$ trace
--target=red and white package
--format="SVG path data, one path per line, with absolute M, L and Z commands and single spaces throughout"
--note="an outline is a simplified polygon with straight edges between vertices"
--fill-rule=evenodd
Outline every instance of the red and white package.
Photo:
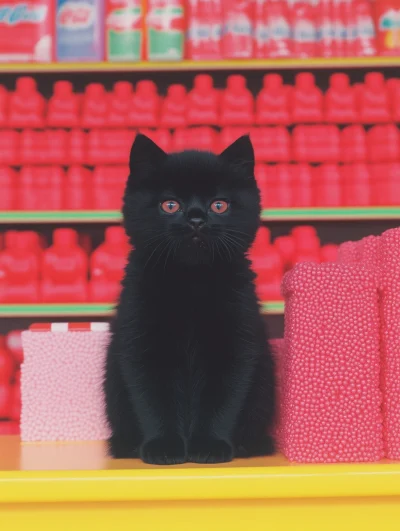
M 24 1 L 14 0 L 0 0 L 0 62 L 51 62 L 53 58 L 53 39 L 54 17 L 54 0 L 28 0 Z
M 291 57 L 291 47 L 292 43 L 291 38 L 291 31 L 288 4 L 285 0 L 271 0 L 267 5 L 267 17 L 269 37 L 269 56 L 273 58 L 278 57 Z
M 254 16 L 254 4 L 252 0 L 223 0 L 222 5 L 223 19 L 222 42 L 222 50 L 223 58 L 253 58 L 253 52 Z

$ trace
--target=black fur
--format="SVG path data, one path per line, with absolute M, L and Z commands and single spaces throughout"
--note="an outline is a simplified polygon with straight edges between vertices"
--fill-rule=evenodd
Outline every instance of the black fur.
M 274 386 L 273 363 L 253 284 L 254 278 L 246 252 L 253 241 L 259 224 L 260 200 L 254 176 L 254 153 L 248 136 L 240 138 L 219 156 L 209 153 L 192 151 L 167 155 L 144 135 L 138 135 L 133 145 L 130 160 L 130 174 L 125 193 L 123 213 L 126 230 L 135 249 L 130 255 L 116 317 L 112 326 L 112 339 L 107 355 L 105 385 L 108 421 L 112 430 L 109 449 L 115 458 L 139 457 L 152 464 L 172 464 L 185 462 L 214 463 L 229 461 L 233 458 L 273 454 L 274 444 L 270 432 L 274 411 Z M 164 212 L 159 205 L 169 199 L 177 200 L 183 209 L 173 214 Z M 210 211 L 210 204 L 216 199 L 227 201 L 230 208 L 223 214 Z M 205 222 L 197 234 L 187 223 L 195 217 Z

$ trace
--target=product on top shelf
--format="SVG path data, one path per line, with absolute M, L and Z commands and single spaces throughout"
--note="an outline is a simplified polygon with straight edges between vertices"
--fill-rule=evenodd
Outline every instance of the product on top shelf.
M 255 0 L 254 11 L 254 38 L 253 57 L 258 58 L 264 58 L 269 57 L 269 38 L 268 15 L 268 4 L 267 0 Z
M 17 183 L 17 173 L 9 167 L 0 166 L 0 210 L 14 210 L 17 205 L 17 190 L 18 192 Z
M 125 232 L 122 227 L 115 226 L 106 228 L 104 241 L 92 254 L 90 260 L 90 268 L 91 280 L 89 284 L 90 296 L 90 301 L 103 302 L 113 302 L 117 300 L 120 292 L 120 285 L 126 263 L 129 250 L 129 246 Z
M 360 109 L 360 117 L 362 122 L 367 124 L 380 123 L 386 123 L 391 121 L 389 98 L 389 92 L 387 88 L 383 74 L 378 72 L 370 72 L 365 75 L 364 84 L 357 87 L 357 100 L 359 101 Z
M 389 56 L 400 56 L 400 50 L 399 14 L 399 4 L 398 0 L 380 0 L 375 2 L 375 25 L 377 33 L 377 45 L 379 54 Z
M 291 56 L 291 32 L 289 8 L 289 4 L 284 0 L 273 0 L 268 3 L 267 10 L 267 25 L 269 37 L 268 49 L 270 58 L 285 58 Z
M 133 103 L 134 94 L 132 82 L 124 81 L 119 81 L 114 83 L 113 90 L 108 97 L 108 104 L 107 123 L 108 127 L 128 127 L 129 123 L 129 113 Z
M 292 52 L 293 56 L 301 58 L 309 58 L 317 55 L 317 42 L 318 38 L 317 31 L 317 3 L 310 0 L 294 0 L 291 4 L 291 20 L 292 42 Z
M 108 100 L 108 95 L 102 83 L 89 83 L 85 88 L 82 104 L 81 126 L 85 128 L 99 128 L 107 126 Z
M 104 53 L 103 46 L 103 33 L 104 11 L 103 0 L 56 0 L 56 56 L 58 61 L 99 61 L 103 60 Z
M 184 56 L 185 26 L 185 6 L 186 2 L 183 0 L 148 0 L 147 5 L 147 15 L 146 19 L 147 25 L 147 59 L 151 61 L 159 61 L 166 60 L 179 61 L 183 60 Z
M 167 93 L 162 103 L 161 108 L 160 125 L 163 127 L 172 128 L 185 127 L 187 123 L 186 115 L 187 105 L 187 95 L 185 86 L 180 84 L 173 84 L 168 87 Z
M 106 0 L 106 16 L 105 20 L 106 32 L 106 60 L 111 61 L 138 61 L 142 59 L 143 51 L 143 40 L 144 6 L 142 0 Z
M 43 302 L 83 302 L 87 301 L 87 283 L 88 261 L 87 255 L 84 251 L 78 244 L 78 237 L 77 232 L 71 229 L 56 229 L 53 233 L 53 245 L 44 251 L 43 256 L 41 289 Z
M 292 117 L 292 121 L 295 123 L 318 123 L 322 122 L 323 112 L 323 97 L 321 89 L 316 86 L 315 81 L 315 76 L 309 72 L 302 72 L 297 74 L 294 88 L 290 98 L 292 103 L 291 107 Z
M 0 295 L 0 300 L 7 303 L 18 303 L 27 302 L 34 303 L 39 301 L 39 274 L 40 270 L 39 257 L 35 249 L 30 246 L 30 235 L 23 232 L 13 232 L 6 234 L 6 248 L 0 255 L 0 275 L 4 283 L 4 287 Z
M 17 62 L 21 63 L 32 62 L 50 62 L 53 58 L 53 37 L 54 5 L 53 0 L 26 0 L 22 2 L 19 0 L 0 0 L 0 62 Z
M 218 125 L 219 103 L 219 95 L 217 89 L 214 88 L 212 75 L 204 74 L 197 74 L 194 79 L 193 87 L 188 94 L 187 115 L 188 125 Z
M 31 77 L 24 76 L 17 79 L 15 91 L 10 94 L 9 103 L 9 109 L 8 126 L 16 128 L 26 128 L 24 127 L 41 128 L 44 126 L 44 115 L 45 101 L 43 96 L 39 93 L 35 79 Z
M 370 177 L 369 167 L 364 163 L 356 163 L 354 164 L 347 165 L 342 168 L 342 180 L 343 178 L 342 187 L 343 192 L 342 199 L 342 206 L 367 206 L 371 205 L 372 199 Z
M 271 244 L 270 237 L 270 230 L 266 227 L 260 227 L 257 233 L 256 238 L 251 249 L 250 254 L 253 269 L 257 275 L 256 286 L 258 297 L 262 300 L 278 300 L 281 298 L 280 291 L 280 284 L 283 273 L 283 267 L 280 255 Z
M 129 115 L 129 124 L 133 127 L 149 127 L 153 128 L 158 126 L 159 122 L 160 103 L 161 103 L 156 84 L 152 81 L 148 80 L 140 80 L 136 86 L 136 90 L 131 107 Z
M 54 83 L 53 94 L 48 101 L 47 118 L 47 125 L 51 127 L 58 127 L 71 128 L 79 126 L 79 110 L 79 98 L 74 92 L 73 86 L 71 82 L 62 80 Z
M 372 8 L 373 2 L 366 0 L 353 0 L 352 5 L 353 14 L 353 19 L 352 21 L 355 27 L 355 40 L 353 48 L 351 51 L 352 56 L 371 56 L 376 55 L 377 51 L 375 26 L 373 18 Z
M 186 43 L 187 51 L 187 58 L 194 60 L 216 60 L 221 59 L 222 16 L 222 11 L 221 0 L 187 0 L 187 16 L 188 34 Z
M 227 79 L 227 85 L 221 96 L 221 105 L 220 124 L 224 126 L 229 125 L 252 125 L 254 122 L 254 99 L 252 94 L 246 85 L 246 80 L 245 76 L 239 75 L 230 75 Z
M 333 46 L 334 38 L 333 11 L 332 0 L 319 0 L 319 8 L 317 12 L 318 37 L 317 46 L 317 56 L 322 57 L 332 57 L 334 54 Z
M 92 175 L 90 171 L 80 166 L 74 165 L 69 168 L 66 175 L 66 179 L 64 207 L 67 210 L 89 210 L 93 207 L 92 200 L 93 196 Z
M 358 121 L 355 92 L 353 87 L 350 84 L 349 75 L 342 73 L 335 73 L 330 76 L 329 87 L 325 95 L 325 117 L 327 122 L 336 123 L 353 123 Z
M 239 58 L 253 58 L 253 52 L 254 18 L 254 0 L 221 0 L 222 6 L 222 54 L 224 59 Z
M 283 84 L 282 76 L 278 74 L 268 74 L 263 77 L 263 87 L 258 94 L 256 100 L 256 122 L 260 125 L 272 125 L 279 124 L 286 125 L 290 123 L 290 116 L 289 111 L 291 91 L 291 87 Z

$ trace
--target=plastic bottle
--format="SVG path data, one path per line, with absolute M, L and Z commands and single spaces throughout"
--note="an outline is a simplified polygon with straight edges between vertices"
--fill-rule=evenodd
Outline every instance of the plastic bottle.
M 10 94 L 9 105 L 9 117 L 8 122 L 10 127 L 19 128 L 42 128 L 44 125 L 44 117 L 45 101 L 43 96 L 38 92 L 36 82 L 34 78 L 25 76 L 26 77 L 19 77 L 16 82 L 16 90 Z
M 188 58 L 194 60 L 217 60 L 221 58 L 221 42 L 222 20 L 222 11 L 221 0 L 188 0 L 187 4 L 188 12 L 187 16 L 188 22 L 188 29 L 187 50 Z
M 79 126 L 79 101 L 78 97 L 74 92 L 72 83 L 68 81 L 58 81 L 54 83 L 53 94 L 50 98 L 48 103 L 47 120 L 47 125 L 50 127 L 58 127 L 71 128 Z
M 241 75 L 230 75 L 227 79 L 227 86 L 222 95 L 221 102 L 221 117 L 220 122 L 222 126 L 229 125 L 252 125 L 254 121 L 254 99 L 250 91 L 246 85 L 246 78 Z
M 101 128 L 107 126 L 108 102 L 108 96 L 102 83 L 89 83 L 85 88 L 82 104 L 82 110 L 81 125 L 85 128 Z
M 295 85 L 292 96 L 292 120 L 296 123 L 318 123 L 322 121 L 323 97 L 321 89 L 316 86 L 314 74 L 307 72 L 302 72 L 296 75 Z
M 187 102 L 186 86 L 180 84 L 173 84 L 168 87 L 167 93 L 161 105 L 161 111 L 160 126 L 170 128 L 185 127 L 187 124 L 186 114 Z
M 0 210 L 12 210 L 16 208 L 17 204 L 17 198 L 16 196 L 18 191 L 17 182 L 18 176 L 14 169 L 4 166 L 0 166 L 0 188 L 1 192 L 0 197 Z
M 289 107 L 290 103 L 291 87 L 283 84 L 282 76 L 278 74 L 266 74 L 263 78 L 263 87 L 257 96 L 256 103 L 256 122 L 261 125 L 265 124 L 266 125 L 278 124 L 287 125 L 290 121 Z
M 187 117 L 188 125 L 219 125 L 219 96 L 218 91 L 214 88 L 212 75 L 204 74 L 197 74 L 194 79 L 194 85 L 188 94 Z
M 158 93 L 156 84 L 152 81 L 148 80 L 140 80 L 137 84 L 132 106 L 129 115 L 129 125 L 133 127 L 148 127 L 153 128 L 158 127 L 159 123 L 160 102 L 160 97 Z
M 348 75 L 343 73 L 335 73 L 330 76 L 329 87 L 325 94 L 325 113 L 326 121 L 333 123 L 354 123 L 358 120 L 355 92 L 350 83 Z
M 270 231 L 265 227 L 260 227 L 250 252 L 250 256 L 253 269 L 257 275 L 256 282 L 256 289 L 259 299 L 266 301 L 272 301 L 281 299 L 280 288 L 280 284 L 283 274 L 283 266 L 281 258 L 278 252 L 271 243 Z
M 132 82 L 124 81 L 118 81 L 113 85 L 113 90 L 108 96 L 109 101 L 106 122 L 108 127 L 128 127 L 129 121 L 129 113 L 133 104 L 134 94 Z

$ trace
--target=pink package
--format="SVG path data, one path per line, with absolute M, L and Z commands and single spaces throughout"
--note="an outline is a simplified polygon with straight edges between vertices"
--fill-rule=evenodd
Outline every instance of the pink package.
M 15 0 L 0 0 L 0 62 L 29 62 L 33 61 L 38 62 L 50 62 L 53 58 L 54 9 L 54 0 L 29 0 L 25 1 Z
M 103 377 L 103 368 L 109 335 L 108 323 L 54 323 L 33 325 L 21 335 L 24 352 L 24 361 L 21 367 L 21 390 L 22 400 L 21 423 L 21 438 L 24 442 L 47 441 L 100 440 L 108 438 L 109 434 L 106 420 L 102 387 Z
M 381 279 L 380 283 L 381 291 L 381 318 L 382 322 L 381 343 L 383 369 L 382 374 L 384 397 L 384 429 L 386 458 L 395 459 L 400 459 L 400 264 L 399 260 L 400 252 L 400 229 L 393 229 L 381 234 Z
M 304 462 L 348 462 L 377 461 L 383 457 L 383 421 L 381 413 L 379 319 L 378 292 L 373 272 L 358 265 L 327 263 L 323 264 L 301 263 L 284 277 L 283 292 L 286 301 L 285 322 L 285 351 L 281 426 L 280 430 L 282 450 L 291 461 Z

